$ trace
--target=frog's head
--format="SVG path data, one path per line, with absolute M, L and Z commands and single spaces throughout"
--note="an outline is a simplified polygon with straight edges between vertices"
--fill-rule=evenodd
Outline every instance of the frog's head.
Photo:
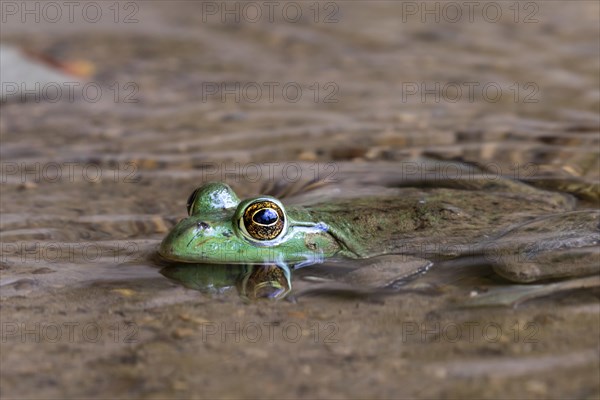
M 297 262 L 317 259 L 335 254 L 339 249 L 339 245 L 327 232 L 327 226 L 322 223 L 299 222 L 292 219 L 278 199 L 268 196 L 262 196 L 241 201 L 228 185 L 221 183 L 209 183 L 197 189 L 190 195 L 187 205 L 189 216 L 177 224 L 160 245 L 159 252 L 165 258 L 178 261 L 200 263 L 255 263 L 278 262 Z

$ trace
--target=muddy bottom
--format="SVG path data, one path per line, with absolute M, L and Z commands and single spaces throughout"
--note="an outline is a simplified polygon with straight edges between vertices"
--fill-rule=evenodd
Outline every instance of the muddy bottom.
M 241 198 L 269 192 L 288 199 L 301 194 L 312 202 L 310 182 L 326 181 L 330 196 L 359 196 L 386 191 L 381 181 L 414 182 L 424 160 L 461 163 L 486 170 L 492 175 L 567 192 L 576 210 L 598 209 L 599 151 L 599 5 L 595 2 L 490 3 L 485 16 L 480 6 L 470 22 L 466 5 L 460 22 L 440 8 L 438 19 L 421 15 L 426 3 L 362 2 L 289 3 L 286 15 L 276 10 L 274 21 L 241 13 L 239 22 L 221 14 L 221 3 L 165 2 L 118 3 L 120 13 L 99 2 L 103 16 L 94 24 L 75 13 L 74 21 L 22 20 L 20 14 L 6 15 L 0 44 L 18 49 L 62 63 L 89 67 L 79 79 L 102 89 L 99 99 L 76 86 L 73 98 L 63 94 L 56 101 L 19 94 L 3 101 L 0 131 L 2 166 L 0 292 L 0 395 L 4 398 L 511 398 L 598 398 L 600 394 L 600 294 L 597 281 L 552 281 L 519 286 L 497 275 L 486 260 L 440 258 L 409 276 L 361 275 L 361 261 L 335 260 L 291 270 L 291 292 L 278 300 L 254 299 L 238 266 L 220 267 L 208 279 L 203 272 L 187 282 L 155 254 L 160 241 L 186 213 L 186 199 L 195 188 L 207 181 L 227 181 Z M 296 21 L 290 6 L 303 11 Z M 490 6 L 502 12 L 496 21 Z

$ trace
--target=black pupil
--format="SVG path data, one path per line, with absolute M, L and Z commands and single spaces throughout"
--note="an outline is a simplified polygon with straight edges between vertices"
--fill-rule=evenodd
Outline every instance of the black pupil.
M 278 218 L 278 214 L 274 210 L 269 208 L 265 208 L 255 213 L 253 217 L 253 221 L 259 224 L 266 225 L 270 225 L 276 222 Z

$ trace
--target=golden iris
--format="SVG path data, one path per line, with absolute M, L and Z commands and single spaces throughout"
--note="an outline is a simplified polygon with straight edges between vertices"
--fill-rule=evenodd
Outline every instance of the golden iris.
M 285 223 L 285 217 L 280 207 L 272 201 L 264 200 L 260 200 L 249 205 L 245 210 L 242 218 L 244 226 L 248 234 L 253 238 L 257 240 L 272 240 L 278 237 L 283 231 Z

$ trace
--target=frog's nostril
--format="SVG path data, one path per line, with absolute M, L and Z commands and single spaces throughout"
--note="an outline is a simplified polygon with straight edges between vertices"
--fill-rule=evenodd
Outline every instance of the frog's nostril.
M 197 227 L 200 229 L 205 230 L 211 227 L 210 226 L 210 225 L 205 222 L 198 222 Z

